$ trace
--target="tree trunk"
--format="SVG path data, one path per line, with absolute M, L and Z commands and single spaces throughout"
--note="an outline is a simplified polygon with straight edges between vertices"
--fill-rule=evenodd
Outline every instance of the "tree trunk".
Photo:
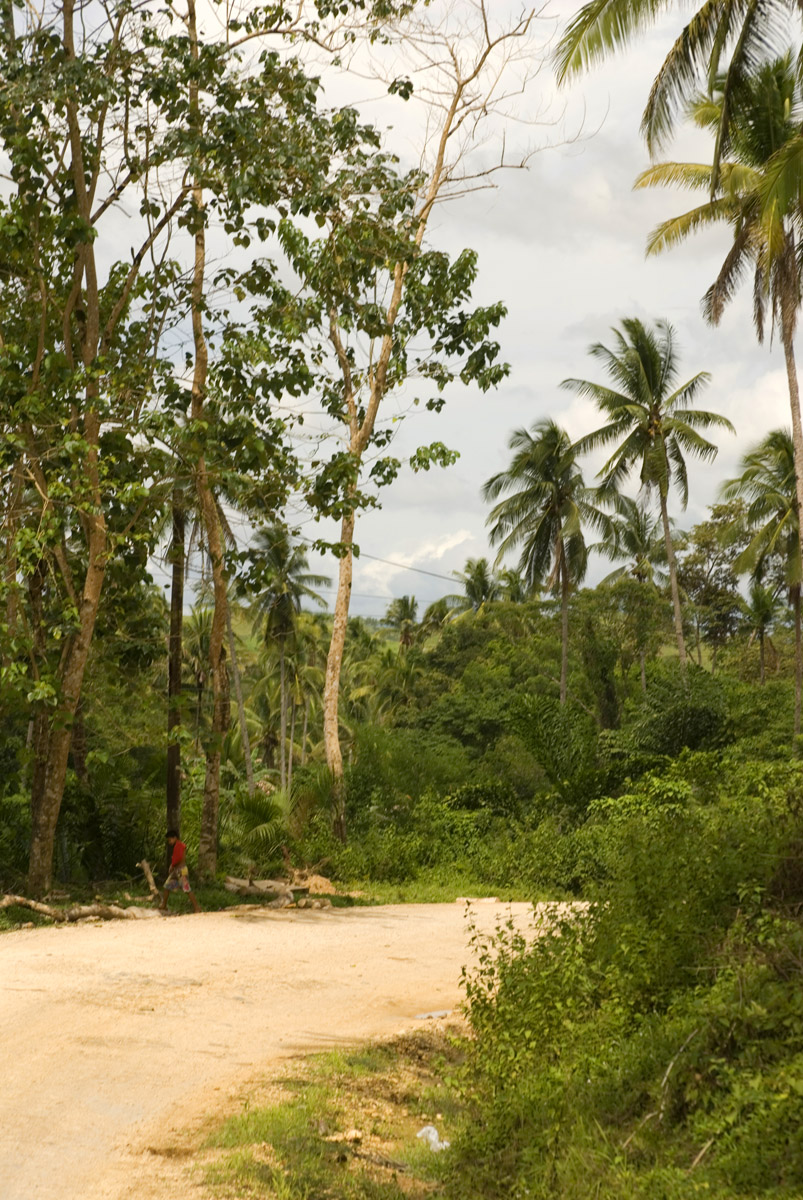
M 55 832 L 65 783 L 74 717 L 79 700 L 96 620 L 105 573 L 107 540 L 105 522 L 98 510 L 90 518 L 89 563 L 80 610 L 80 625 L 67 650 L 60 673 L 60 699 L 51 715 L 50 730 L 40 796 L 32 790 L 32 832 L 27 889 L 35 896 L 45 894 L 51 886 Z
M 291 705 L 291 714 L 287 778 L 287 790 L 289 796 L 292 788 L 294 745 L 297 706 L 294 700 Z
M 301 766 L 305 765 L 307 748 L 308 724 L 309 716 L 310 700 L 309 695 L 305 695 L 304 706 L 304 716 L 302 733 L 301 756 Z
M 202 712 L 203 706 L 204 682 L 205 676 L 199 673 L 196 677 L 196 696 L 195 729 L 195 746 L 196 752 L 200 747 L 200 736 Z
M 803 512 L 803 426 L 801 422 L 801 416 L 799 390 L 793 342 L 793 331 L 784 327 L 783 339 L 792 422 L 792 433 L 794 453 L 797 508 L 799 516 L 798 523 L 798 545 L 803 564 L 803 520 L 799 519 Z
M 763 687 L 765 683 L 765 634 L 763 628 L 759 630 L 759 651 L 760 683 Z
M 170 553 L 171 565 L 171 595 L 168 655 L 167 769 L 166 774 L 166 829 L 180 830 L 181 808 L 181 750 L 179 738 L 182 717 L 181 706 L 183 622 L 185 563 L 185 515 L 180 489 L 176 486 L 173 493 L 172 508 L 172 531 Z M 172 852 L 168 847 L 167 854 L 167 870 Z M 195 731 L 197 737 L 199 720 Z
M 253 797 L 255 789 L 251 751 L 242 688 L 242 681 L 236 653 L 236 645 L 232 627 L 230 606 L 227 602 L 226 609 L 226 619 L 228 642 L 237 703 L 242 749 L 244 759 L 247 783 L 248 795 Z
M 674 617 L 674 623 L 679 659 L 682 671 L 685 675 L 687 668 L 686 652 L 683 632 L 682 613 L 678 583 L 676 561 L 671 536 L 666 499 L 664 495 L 660 492 L 660 507 L 666 550 Z
M 286 785 L 286 744 L 287 722 L 287 706 L 285 664 L 285 640 L 280 634 L 279 639 L 280 687 L 280 735 L 279 739 L 280 749 L 280 785 L 283 790 Z
M 643 649 L 639 651 L 640 675 L 642 693 L 646 696 L 647 690 L 646 667 L 646 653 Z
M 561 584 L 561 660 L 560 683 L 560 704 L 565 705 L 567 697 L 568 663 L 569 602 L 569 584 L 568 567 L 562 542 L 560 548 L 561 562 L 560 570 Z
M 340 745 L 338 709 L 340 675 L 346 635 L 352 583 L 353 563 L 352 551 L 355 520 L 354 511 L 344 514 L 341 525 L 341 542 L 347 549 L 339 561 L 338 585 L 334 613 L 332 635 L 327 660 L 324 693 L 324 738 L 327 765 L 332 775 L 334 788 L 334 832 L 341 842 L 346 843 L 344 772 L 342 754 Z
M 85 725 L 83 717 L 83 706 L 81 700 L 79 699 L 73 721 L 71 737 L 71 753 L 73 768 L 78 781 L 82 788 L 86 789 L 89 785 L 89 780 L 86 759 L 87 754 Z
M 3 642 L 3 664 L 8 665 L 12 659 L 7 652 L 17 632 L 18 606 L 18 559 L 16 542 L 23 488 L 23 460 L 20 454 L 12 469 L 12 475 L 8 505 L 3 522 L 6 529 L 6 540 L 5 567 L 4 571 L 6 596 L 5 602 L 7 635 Z
M 792 599 L 794 615 L 795 639 L 795 695 L 794 718 L 794 734 L 796 738 L 801 734 L 801 711 L 803 699 L 803 637 L 801 629 L 801 585 L 797 583 L 792 590 Z
M 223 740 L 229 724 L 229 684 L 224 647 L 226 621 L 227 593 L 221 528 L 215 498 L 210 484 L 204 453 L 202 449 L 195 465 L 195 481 L 212 570 L 214 605 L 209 647 L 213 710 L 212 728 L 206 750 L 206 767 L 199 844 L 198 866 L 202 875 L 213 876 L 216 869 L 221 757 Z M 208 370 L 208 350 L 203 327 L 203 315 L 205 300 L 205 227 L 203 189 L 197 176 L 193 182 L 192 197 L 196 226 L 194 234 L 194 267 L 190 293 L 194 355 L 195 360 L 191 392 L 191 418 L 200 428 L 205 418 L 205 405 Z M 197 65 L 199 56 L 195 0 L 187 0 L 187 23 L 191 60 Z M 197 79 L 192 79 L 189 88 L 189 121 L 196 133 L 200 134 L 202 126 Z

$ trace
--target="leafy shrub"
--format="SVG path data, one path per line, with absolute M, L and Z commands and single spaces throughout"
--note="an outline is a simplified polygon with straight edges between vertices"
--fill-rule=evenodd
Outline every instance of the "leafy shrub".
M 763 1196 L 795 1200 L 803 1191 L 803 1147 L 799 1135 L 803 1104 L 803 932 L 799 918 L 769 909 L 766 892 L 800 843 L 799 817 L 788 799 L 800 777 L 800 764 L 740 764 L 721 755 L 696 753 L 682 756 L 667 775 L 646 777 L 626 795 L 594 801 L 582 828 L 562 832 L 553 817 L 531 832 L 565 869 L 575 869 L 585 853 L 587 885 L 597 898 L 586 911 L 547 915 L 533 940 L 506 925 L 493 938 L 475 939 L 479 966 L 464 981 L 474 1033 L 462 1082 L 467 1116 L 445 1195 L 491 1200 L 511 1196 L 583 1200 L 588 1196 L 682 1199 L 699 1193 L 721 1200 Z
M 630 738 L 646 753 L 676 756 L 685 748 L 696 749 L 714 746 L 725 740 L 727 728 L 727 711 L 725 691 L 718 677 L 690 664 L 685 676 L 677 665 L 658 662 L 650 665 L 648 690 L 637 715 L 630 725 Z
M 593 720 L 574 705 L 561 705 L 554 697 L 529 695 L 521 698 L 514 712 L 514 722 L 518 731 L 543 771 L 552 790 L 555 802 L 575 811 L 582 811 L 590 798 L 597 794 L 599 779 L 596 762 L 597 732 Z

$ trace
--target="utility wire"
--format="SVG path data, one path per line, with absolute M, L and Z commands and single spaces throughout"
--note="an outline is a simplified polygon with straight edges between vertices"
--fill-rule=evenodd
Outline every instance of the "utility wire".
M 364 558 L 390 565 L 399 569 L 410 571 L 440 579 L 455 584 L 456 581 L 454 576 L 447 576 L 420 568 L 415 567 L 391 561 L 363 552 L 355 557 Z

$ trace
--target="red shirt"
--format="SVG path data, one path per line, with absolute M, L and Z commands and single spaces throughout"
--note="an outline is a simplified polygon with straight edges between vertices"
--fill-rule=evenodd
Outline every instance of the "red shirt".
M 181 865 L 184 861 L 186 853 L 186 845 L 178 839 L 174 844 L 171 860 L 171 868 Z

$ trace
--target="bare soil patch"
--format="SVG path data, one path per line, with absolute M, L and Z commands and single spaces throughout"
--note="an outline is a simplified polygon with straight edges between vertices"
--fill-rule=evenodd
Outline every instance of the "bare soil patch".
M 210 1120 L 237 1109 L 267 1080 L 278 1077 L 285 1061 L 301 1053 L 397 1035 L 416 1024 L 414 1015 L 458 1006 L 460 970 L 470 956 L 464 906 L 436 904 L 344 909 L 266 911 L 260 908 L 176 918 L 21 930 L 0 938 L 0 1060 L 4 1065 L 4 1093 L 15 1102 L 0 1130 L 0 1173 L 3 1200 L 137 1200 L 161 1192 L 147 1183 L 170 1162 L 178 1169 L 196 1150 L 199 1131 L 208 1131 Z M 480 929 L 490 930 L 509 914 L 525 925 L 532 910 L 526 904 L 479 906 L 472 911 Z M 202 1186 L 193 1182 L 189 1196 L 206 1196 Z

